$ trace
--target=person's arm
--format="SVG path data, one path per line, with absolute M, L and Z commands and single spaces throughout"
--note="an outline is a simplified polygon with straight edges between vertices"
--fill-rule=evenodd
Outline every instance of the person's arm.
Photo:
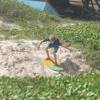
M 67 47 L 71 46 L 71 43 L 67 44 L 65 43 L 61 43 L 61 47 L 62 47 L 69 50 L 69 51 L 73 51 L 69 48 Z
M 50 41 L 48 40 L 50 39 L 45 39 L 41 41 L 40 44 L 42 44 L 44 42 Z
M 40 45 L 44 42 L 49 41 L 49 39 L 45 39 L 43 40 L 39 43 L 38 48 L 40 48 Z

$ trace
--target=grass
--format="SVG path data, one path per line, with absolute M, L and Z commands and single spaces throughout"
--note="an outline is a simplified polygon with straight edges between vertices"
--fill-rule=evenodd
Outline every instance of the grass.
M 17 78 L 1 77 L 0 80 L 0 100 L 99 100 L 100 98 L 100 77 L 99 73 L 91 72 L 87 73 L 84 73 L 76 75 L 56 76 L 58 77 L 39 77 L 31 78 L 27 77 L 23 78 Z
M 26 19 L 28 20 L 32 20 L 34 17 L 34 19 L 38 17 L 36 16 L 39 16 L 40 12 L 39 14 L 39 10 L 37 13 L 37 10 L 34 10 L 28 6 L 27 6 L 23 4 L 20 4 L 16 1 L 18 0 L 4 0 L 6 1 L 0 0 L 0 13 L 1 15 L 6 16 L 10 18 L 10 17 L 14 19 L 15 20 L 21 20 L 19 19 L 23 20 Z
M 90 22 L 89 22 L 87 23 L 82 23 L 73 27 L 63 28 L 59 29 L 61 30 L 58 29 L 58 33 L 56 34 L 60 35 L 58 36 L 67 42 L 71 42 L 72 44 L 79 45 L 79 46 L 82 50 L 83 51 L 85 52 L 87 61 L 91 66 L 96 67 L 98 66 L 100 69 L 100 54 L 99 56 L 100 52 L 100 24 L 93 22 L 94 23 Z

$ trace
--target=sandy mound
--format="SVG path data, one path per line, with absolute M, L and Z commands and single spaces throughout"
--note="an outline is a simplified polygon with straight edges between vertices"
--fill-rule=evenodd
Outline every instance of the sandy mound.
M 7 76 L 36 76 L 40 75 L 45 76 L 57 75 L 60 73 L 49 69 L 42 64 L 42 60 L 46 58 L 46 54 L 44 49 L 48 43 L 43 43 L 45 44 L 41 45 L 41 49 L 39 50 L 37 50 L 36 46 L 39 41 L 18 40 L 20 41 L 0 41 L 0 76 L 4 75 Z M 57 53 L 58 59 L 59 64 L 64 68 L 64 72 L 77 73 L 75 72 L 85 71 L 89 69 L 89 66 L 85 65 L 85 61 L 82 57 L 81 55 L 81 51 L 74 49 L 76 48 L 68 47 L 72 50 L 71 51 L 62 47 L 61 46 Z M 52 58 L 52 48 L 50 51 Z

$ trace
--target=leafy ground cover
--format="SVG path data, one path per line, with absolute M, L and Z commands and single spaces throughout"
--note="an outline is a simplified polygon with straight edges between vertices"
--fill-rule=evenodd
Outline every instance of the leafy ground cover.
M 34 22 L 34 20 L 38 20 L 39 19 L 47 21 L 45 22 L 50 22 L 52 18 L 53 22 L 55 20 L 58 20 L 52 16 L 53 17 L 48 16 L 47 14 L 42 11 L 37 10 L 32 8 L 31 7 L 26 5 L 22 3 L 18 3 L 17 0 L 0 0 L 0 15 L 5 17 L 11 20 L 11 21 L 18 22 L 16 21 L 20 22 L 29 21 Z
M 86 58 L 89 63 L 91 66 L 96 66 L 94 67 L 98 66 L 99 68 L 100 64 L 100 54 L 99 56 L 100 52 L 100 24 L 88 23 L 82 23 L 84 24 L 77 25 L 73 27 L 63 28 L 58 31 L 59 37 L 60 37 L 67 42 L 71 42 L 73 44 L 81 45 L 79 46 L 81 47 L 84 52 L 85 50 L 86 56 Z
M 29 77 L 21 78 L 16 78 L 0 77 L 0 99 L 3 100 L 100 100 L 100 77 L 99 73 L 90 72 L 88 73 L 84 73 L 76 75 L 56 76 L 58 77 L 43 77 L 27 78 Z

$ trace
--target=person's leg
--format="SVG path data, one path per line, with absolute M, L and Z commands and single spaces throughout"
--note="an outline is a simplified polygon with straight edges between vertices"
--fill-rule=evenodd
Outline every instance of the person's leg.
M 55 64 L 58 65 L 57 60 L 57 56 L 55 52 L 54 55 Z
M 54 52 L 53 52 L 55 64 L 58 65 L 57 61 L 57 57 L 56 53 L 57 53 L 59 47 L 57 46 L 58 47 L 54 47 Z
M 54 46 L 50 43 L 45 50 L 46 50 L 47 58 L 45 59 L 50 59 L 49 50 L 47 50 L 53 47 Z
M 45 59 L 50 59 L 48 48 L 48 47 L 44 50 L 46 50 L 47 58 Z

